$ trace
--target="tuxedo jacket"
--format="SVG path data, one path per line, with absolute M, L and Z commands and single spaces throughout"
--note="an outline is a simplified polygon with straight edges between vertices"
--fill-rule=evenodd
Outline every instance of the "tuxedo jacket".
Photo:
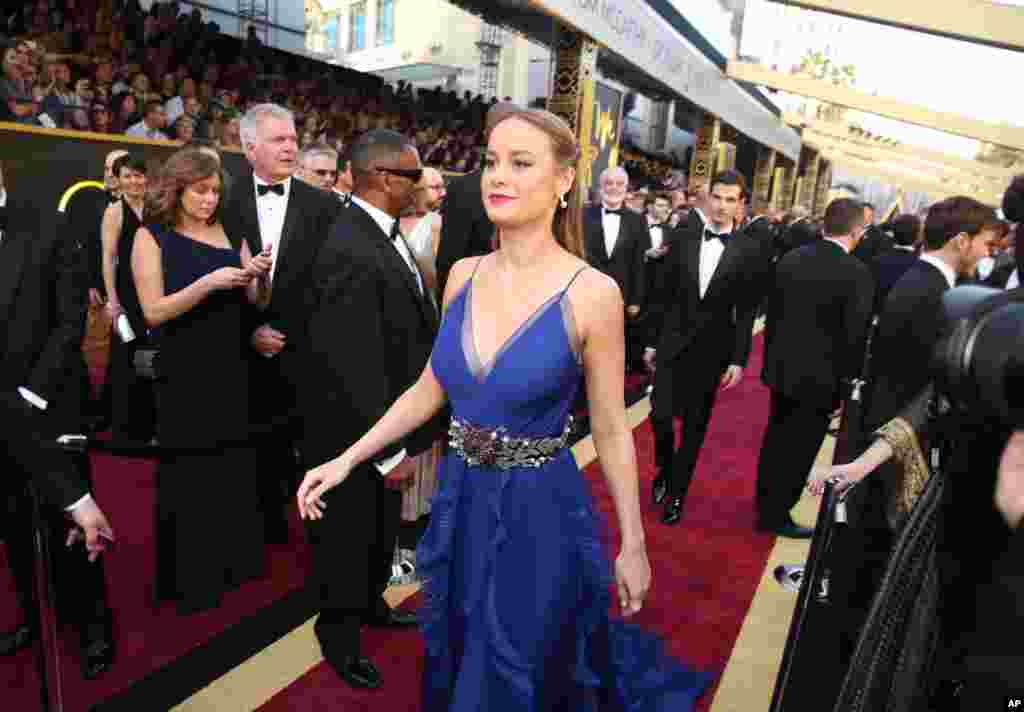
M 662 279 L 661 274 L 670 260 L 672 251 L 678 248 L 684 233 L 681 225 L 673 228 L 667 226 L 663 227 L 662 242 L 662 247 L 667 248 L 667 252 L 660 257 L 652 258 L 646 256 L 646 252 L 653 247 L 649 225 L 641 242 L 642 252 L 644 256 L 644 274 L 643 278 L 645 291 L 645 303 L 641 305 L 641 320 L 645 319 L 647 310 L 655 288 Z
M 686 229 L 678 233 L 675 246 L 666 257 L 667 261 L 655 287 L 644 322 L 647 346 L 656 348 L 658 368 L 669 367 L 685 352 L 688 364 L 721 370 L 731 364 L 745 366 L 749 356 L 755 312 L 761 296 L 765 272 L 770 266 L 756 240 L 740 231 L 729 239 L 705 295 L 700 297 L 699 272 L 700 251 L 703 238 L 703 222 L 689 221 Z M 701 231 L 693 231 L 698 224 Z
M 644 304 L 647 289 L 645 277 L 644 252 L 651 244 L 645 217 L 628 209 L 624 209 L 621 219 L 619 232 L 612 254 L 607 253 L 602 216 L 602 205 L 586 207 L 583 212 L 584 245 L 587 261 L 590 265 L 613 278 L 620 288 L 626 306 Z
M 306 422 L 301 450 L 309 468 L 335 457 L 357 441 L 420 376 L 430 357 L 439 324 L 438 314 L 428 294 L 421 296 L 411 269 L 376 222 L 364 209 L 353 203 L 342 212 L 330 236 L 320 246 L 312 272 L 307 355 L 299 387 L 299 405 Z M 445 418 L 443 414 L 376 456 L 378 462 L 405 448 L 410 456 L 430 448 Z
M 935 266 L 918 259 L 897 282 L 890 291 L 880 314 L 878 329 L 873 341 L 868 393 L 866 426 L 873 430 L 897 415 L 904 406 L 932 380 L 931 364 L 933 351 L 941 336 L 944 325 L 941 299 L 950 286 L 945 277 Z
M 908 269 L 919 261 L 919 256 L 916 252 L 893 246 L 885 250 L 870 264 L 876 286 L 874 312 L 879 314 L 884 306 L 887 295 Z
M 870 272 L 865 265 L 831 241 L 819 240 L 787 254 L 777 263 L 774 282 L 767 295 L 766 306 L 765 357 L 762 378 L 766 384 L 789 397 L 815 407 L 828 409 L 838 404 L 841 381 L 859 374 L 863 364 L 864 347 L 871 310 L 874 288 Z
M 12 203 L 0 210 L 0 324 L 0 407 L 3 413 L 3 446 L 23 470 L 35 479 L 47 500 L 64 508 L 85 494 L 85 486 L 52 443 L 56 435 L 76 429 L 84 398 L 87 375 L 81 351 L 87 308 L 87 289 L 84 245 L 67 232 L 57 229 L 57 213 L 43 215 L 35 205 Z M 46 412 L 27 410 L 17 388 L 26 387 L 49 403 Z M 7 473 L 0 473 L 0 481 L 7 481 Z
M 437 259 L 437 291 L 438 303 L 442 303 L 445 288 L 449 274 L 455 262 L 466 257 L 491 253 L 495 230 L 486 212 L 482 196 L 482 172 L 478 170 L 451 180 L 447 188 L 447 195 L 441 207 L 442 223 Z
M 864 236 L 853 251 L 852 254 L 866 264 L 870 264 L 881 255 L 889 250 L 895 243 L 894 238 L 885 232 L 879 226 L 873 225 L 868 227 Z
M 301 367 L 295 359 L 305 341 L 308 315 L 307 295 L 314 260 L 321 245 L 329 234 L 342 206 L 334 194 L 323 192 L 293 177 L 291 183 L 282 231 L 274 256 L 276 262 L 269 305 L 264 312 L 252 315 L 253 327 L 266 323 L 286 335 L 286 348 L 277 358 L 282 358 L 283 370 L 291 379 Z M 251 172 L 234 182 L 224 213 L 224 230 L 235 248 L 240 250 L 243 238 L 254 256 L 263 249 L 256 202 L 254 177 Z

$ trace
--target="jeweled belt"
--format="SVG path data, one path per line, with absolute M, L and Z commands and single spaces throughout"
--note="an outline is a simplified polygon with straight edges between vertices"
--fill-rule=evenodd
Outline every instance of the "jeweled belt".
M 506 427 L 492 428 L 476 426 L 458 418 L 452 418 L 449 430 L 449 445 L 469 465 L 507 469 L 525 467 L 540 467 L 551 460 L 567 446 L 572 424 L 571 415 L 562 434 L 556 437 L 517 437 L 509 434 Z

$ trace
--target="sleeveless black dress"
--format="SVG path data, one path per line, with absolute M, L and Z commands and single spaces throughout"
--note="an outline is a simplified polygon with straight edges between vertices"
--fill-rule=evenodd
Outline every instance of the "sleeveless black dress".
M 157 472 L 158 559 L 156 592 L 158 599 L 177 600 L 179 613 L 186 614 L 218 606 L 223 593 L 247 580 L 261 576 L 264 570 L 263 521 L 254 484 L 254 463 L 246 447 L 237 444 L 248 432 L 248 393 L 247 344 L 244 289 L 215 291 L 191 310 L 160 326 L 158 340 L 160 346 L 158 436 L 165 453 Z M 160 244 L 165 294 L 177 293 L 205 275 L 226 266 L 241 267 L 238 251 L 210 246 L 173 231 L 152 230 Z
M 138 378 L 134 365 L 135 351 L 149 345 L 148 330 L 138 296 L 132 268 L 132 254 L 137 230 L 143 225 L 134 211 L 122 197 L 123 220 L 117 248 L 117 261 L 115 271 L 115 288 L 120 305 L 135 335 L 135 340 L 126 343 L 122 341 L 116 332 L 112 335 L 110 376 L 111 382 L 111 411 L 114 439 L 147 442 L 154 436 L 155 408 L 153 388 L 150 382 Z

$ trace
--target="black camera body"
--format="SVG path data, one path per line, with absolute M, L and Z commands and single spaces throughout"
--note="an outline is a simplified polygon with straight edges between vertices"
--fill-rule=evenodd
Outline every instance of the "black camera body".
M 1024 427 L 1024 288 L 1007 291 L 971 285 L 956 288 L 944 294 L 943 305 L 946 327 L 933 355 L 933 365 L 938 391 L 948 397 L 954 407 L 987 417 L 995 418 L 1010 428 L 1017 429 Z

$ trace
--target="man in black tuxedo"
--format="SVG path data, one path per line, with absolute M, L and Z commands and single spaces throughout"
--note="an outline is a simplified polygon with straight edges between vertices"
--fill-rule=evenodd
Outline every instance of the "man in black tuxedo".
M 871 264 L 882 254 L 892 247 L 894 239 L 874 223 L 875 210 L 869 202 L 862 202 L 866 230 L 864 236 L 852 254 L 867 265 Z
M 253 352 L 250 369 L 252 376 L 251 417 L 254 424 L 265 424 L 283 419 L 295 410 L 295 390 L 303 371 L 300 354 L 304 351 L 308 308 L 305 302 L 315 257 L 342 206 L 334 195 L 292 178 L 297 166 L 297 139 L 294 120 L 290 111 L 273 104 L 263 104 L 250 108 L 241 121 L 241 140 L 253 173 L 238 178 L 234 183 L 224 214 L 224 231 L 237 247 L 244 238 L 254 256 L 269 247 L 273 260 L 270 303 L 264 313 L 255 314 L 251 341 Z M 261 489 L 268 540 L 279 544 L 287 540 L 285 509 L 299 471 L 294 456 L 294 439 L 299 427 L 283 428 L 279 426 L 261 445 L 260 461 L 265 465 L 256 484 Z
M 3 500 L 3 533 L 20 603 L 28 622 L 0 637 L 0 653 L 11 653 L 29 643 L 37 631 L 31 503 L 25 484 L 34 480 L 46 506 L 42 516 L 56 550 L 67 538 L 66 510 L 87 531 L 87 546 L 93 559 L 104 547 L 98 536 L 113 537 L 109 525 L 88 493 L 88 461 L 84 455 L 74 459 L 59 452 L 52 443 L 59 434 L 79 432 L 88 379 L 80 350 L 85 322 L 87 292 L 85 248 L 79 237 L 57 228 L 57 211 L 27 202 L 8 206 L 6 193 L 0 183 L 0 404 L 4 425 L 0 439 L 0 494 Z M 107 669 L 114 656 L 102 566 L 89 564 L 58 550 L 51 563 L 58 578 L 57 594 L 80 632 L 82 675 L 91 679 Z
M 621 166 L 604 170 L 600 177 L 601 204 L 585 208 L 583 212 L 584 246 L 588 263 L 614 279 L 620 288 L 626 309 L 627 337 L 627 363 L 634 363 L 642 357 L 641 344 L 636 343 L 637 335 L 635 328 L 647 290 L 644 253 L 650 245 L 647 220 L 643 215 L 635 213 L 624 206 L 629 177 Z
M 770 265 L 757 241 L 734 231 L 737 205 L 747 188 L 741 174 L 728 170 L 713 177 L 706 213 L 707 221 L 700 232 L 684 231 L 670 257 L 650 303 L 644 361 L 655 371 L 651 418 L 655 436 L 655 452 L 658 471 L 652 492 L 656 504 L 666 500 L 662 521 L 667 524 L 678 523 L 718 390 L 734 387 L 741 379 L 751 346 L 754 315 L 762 293 L 764 277 Z M 681 448 L 674 450 L 673 418 L 684 418 Z
M 931 206 L 925 226 L 922 254 L 891 289 L 881 312 L 877 334 L 873 342 L 871 367 L 872 381 L 868 391 L 866 427 L 872 431 L 892 418 L 931 381 L 932 374 L 928 366 L 944 325 L 941 302 L 945 292 L 955 286 L 958 279 L 971 276 L 982 258 L 989 255 L 998 221 L 992 209 L 966 197 L 953 197 Z
M 342 212 L 331 236 L 323 243 L 315 262 L 311 291 L 308 351 L 299 395 L 305 423 L 301 447 L 304 468 L 312 469 L 340 455 L 374 425 L 398 397 L 417 380 L 428 361 L 438 327 L 438 315 L 408 245 L 398 229 L 400 212 L 409 205 L 422 172 L 416 148 L 396 132 L 381 129 L 368 132 L 354 144 L 351 160 L 355 187 L 351 204 Z M 319 593 L 320 613 L 315 628 L 325 659 L 349 685 L 364 688 L 378 688 L 382 681 L 373 663 L 360 654 L 359 625 L 407 626 L 415 623 L 413 616 L 392 611 L 382 597 L 389 579 L 400 519 L 401 492 L 387 487 L 385 477 L 399 480 L 412 474 L 410 458 L 427 450 L 440 432 L 441 416 L 352 472 L 344 482 L 325 495 L 326 516 L 307 525 L 313 548 L 312 584 Z
M 877 314 L 881 312 L 888 294 L 892 288 L 909 268 L 919 260 L 915 248 L 921 233 L 921 220 L 914 214 L 902 214 L 889 224 L 893 234 L 894 245 L 883 250 L 870 266 L 875 280 L 875 302 L 873 311 Z
M 757 483 L 758 529 L 793 538 L 809 538 L 813 531 L 795 524 L 789 512 L 798 500 L 828 428 L 831 415 L 839 405 L 842 380 L 859 374 L 874 294 L 870 270 L 850 254 L 865 230 L 863 210 L 857 201 L 843 198 L 829 203 L 824 216 L 824 238 L 787 254 L 777 264 L 774 285 L 768 292 L 763 380 L 771 389 L 771 410 L 759 457 Z
M 466 257 L 487 254 L 494 250 L 495 229 L 487 215 L 483 204 L 481 188 L 482 168 L 450 180 L 447 189 L 447 195 L 441 209 L 442 225 L 437 257 L 437 285 L 436 294 L 438 303 L 442 302 L 448 275 L 455 262 Z M 485 143 L 492 128 L 508 115 L 519 110 L 517 105 L 506 102 L 499 102 L 490 107 L 486 116 Z

